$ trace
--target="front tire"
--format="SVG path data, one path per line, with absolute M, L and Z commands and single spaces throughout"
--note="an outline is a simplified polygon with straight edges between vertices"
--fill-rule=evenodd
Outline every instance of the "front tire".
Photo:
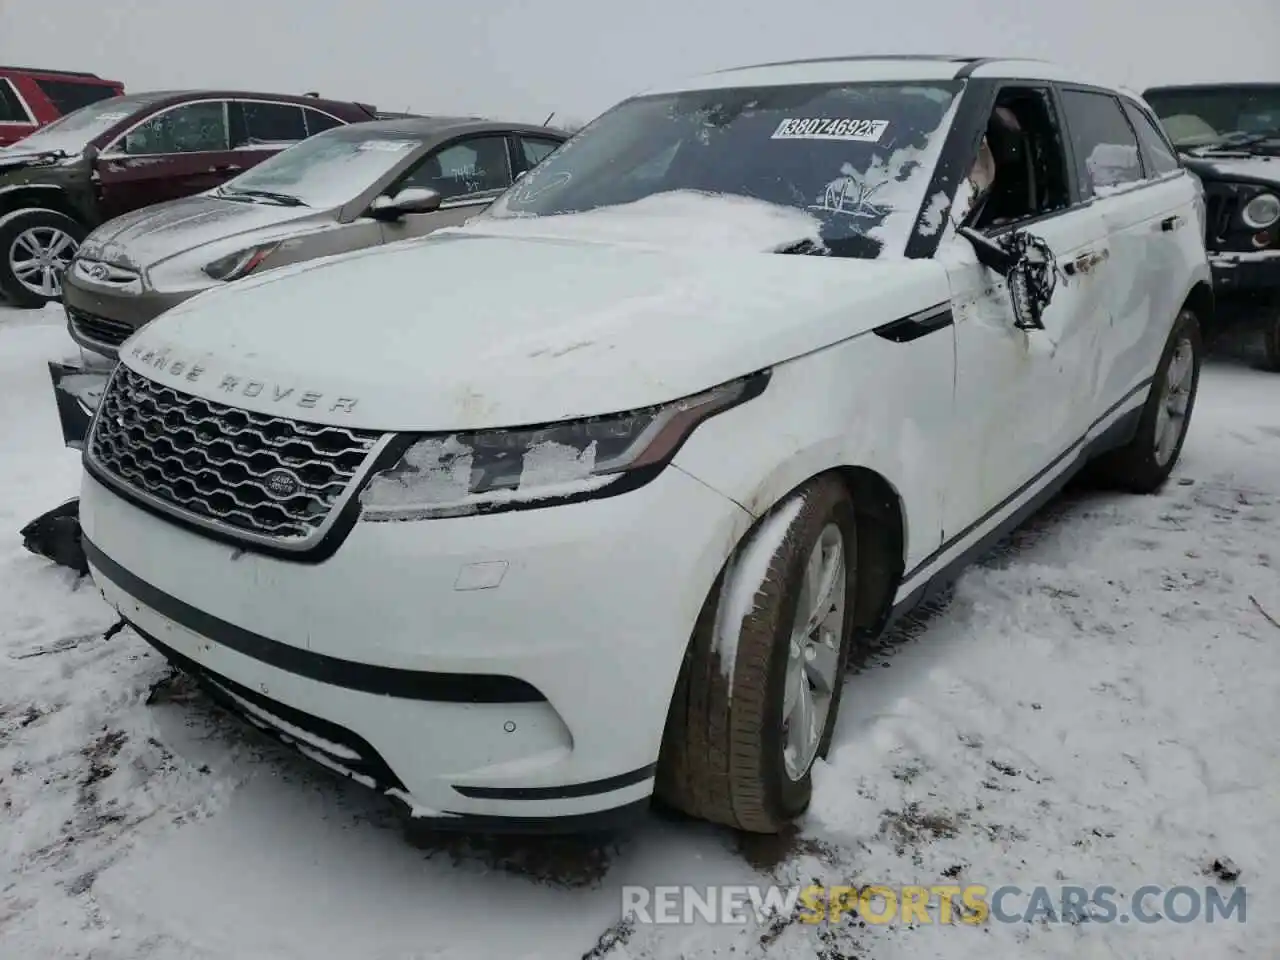
M 1144 407 L 1136 434 L 1129 444 L 1104 456 L 1098 462 L 1099 472 L 1110 485 L 1130 492 L 1144 494 L 1156 492 L 1162 487 L 1176 464 L 1186 437 L 1195 402 L 1203 350 L 1198 318 L 1192 310 L 1185 308 L 1178 315 L 1164 349 Z
M 0 290 L 12 305 L 24 308 L 39 308 L 61 297 L 61 274 L 69 265 L 86 233 L 84 227 L 77 221 L 54 210 L 33 208 L 10 215 L 0 227 Z
M 813 763 L 827 752 L 835 725 L 855 619 L 857 546 L 855 508 L 843 483 L 830 474 L 807 483 L 772 510 L 734 554 L 703 607 L 682 667 L 667 722 L 655 788 L 660 800 L 689 815 L 752 833 L 776 833 L 808 808 L 811 799 Z

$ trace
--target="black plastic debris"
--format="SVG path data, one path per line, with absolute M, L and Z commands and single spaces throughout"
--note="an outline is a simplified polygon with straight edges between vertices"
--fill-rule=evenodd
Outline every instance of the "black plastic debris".
M 74 498 L 32 520 L 21 531 L 24 547 L 31 552 L 77 572 L 81 576 L 87 575 L 89 571 L 81 540 L 81 531 L 78 518 L 78 498 Z

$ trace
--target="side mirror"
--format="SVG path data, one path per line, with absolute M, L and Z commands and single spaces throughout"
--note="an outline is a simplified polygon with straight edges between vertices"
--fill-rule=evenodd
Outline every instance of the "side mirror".
M 978 260 L 982 265 L 1007 278 L 1012 273 L 1017 262 L 1017 258 L 1002 246 L 971 227 L 960 227 L 956 232 L 972 245 Z
M 432 213 L 440 208 L 443 198 L 438 192 L 427 188 L 406 188 L 393 196 L 383 195 L 376 198 L 370 209 L 370 215 L 376 219 L 384 221 L 395 221 L 406 215 Z

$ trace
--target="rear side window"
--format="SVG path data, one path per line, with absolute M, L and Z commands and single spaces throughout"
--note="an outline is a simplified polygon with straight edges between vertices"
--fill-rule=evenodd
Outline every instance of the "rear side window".
M 1107 94 L 1066 89 L 1062 95 L 1065 113 L 1080 164 L 1081 194 L 1086 197 L 1141 181 L 1143 177 L 1138 141 L 1116 98 Z
M 240 105 L 245 127 L 246 143 L 250 145 L 260 143 L 296 142 L 307 138 L 307 128 L 301 107 L 288 104 L 242 101 Z
M 304 108 L 306 132 L 310 136 L 338 126 L 343 125 L 341 121 L 323 112 L 309 108 Z
M 1160 177 L 1176 171 L 1182 166 L 1165 138 L 1148 114 L 1131 103 L 1127 102 L 1123 105 L 1127 115 L 1137 135 L 1150 176 Z
M 0 123 L 15 123 L 30 124 L 31 120 L 10 81 L 5 78 L 0 78 Z
M 64 115 L 81 108 L 115 96 L 115 90 L 106 84 L 61 80 L 36 79 L 35 83 L 55 107 Z

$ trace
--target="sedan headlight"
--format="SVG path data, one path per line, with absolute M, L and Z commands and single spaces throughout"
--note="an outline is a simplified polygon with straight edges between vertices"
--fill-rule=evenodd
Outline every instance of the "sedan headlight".
M 414 520 L 555 505 L 632 490 L 656 476 L 701 422 L 760 394 L 769 380 L 766 371 L 672 403 L 637 411 L 541 426 L 428 436 L 413 441 L 396 465 L 375 475 L 361 495 L 363 520 Z
M 203 267 L 203 272 L 212 279 L 219 281 L 230 281 L 244 277 L 254 270 L 279 247 L 279 243 L 271 243 L 236 252 L 213 261 Z
M 1270 227 L 1280 220 L 1280 198 L 1270 193 L 1261 193 L 1250 201 L 1242 210 L 1241 217 L 1246 226 L 1254 230 L 1262 230 Z

